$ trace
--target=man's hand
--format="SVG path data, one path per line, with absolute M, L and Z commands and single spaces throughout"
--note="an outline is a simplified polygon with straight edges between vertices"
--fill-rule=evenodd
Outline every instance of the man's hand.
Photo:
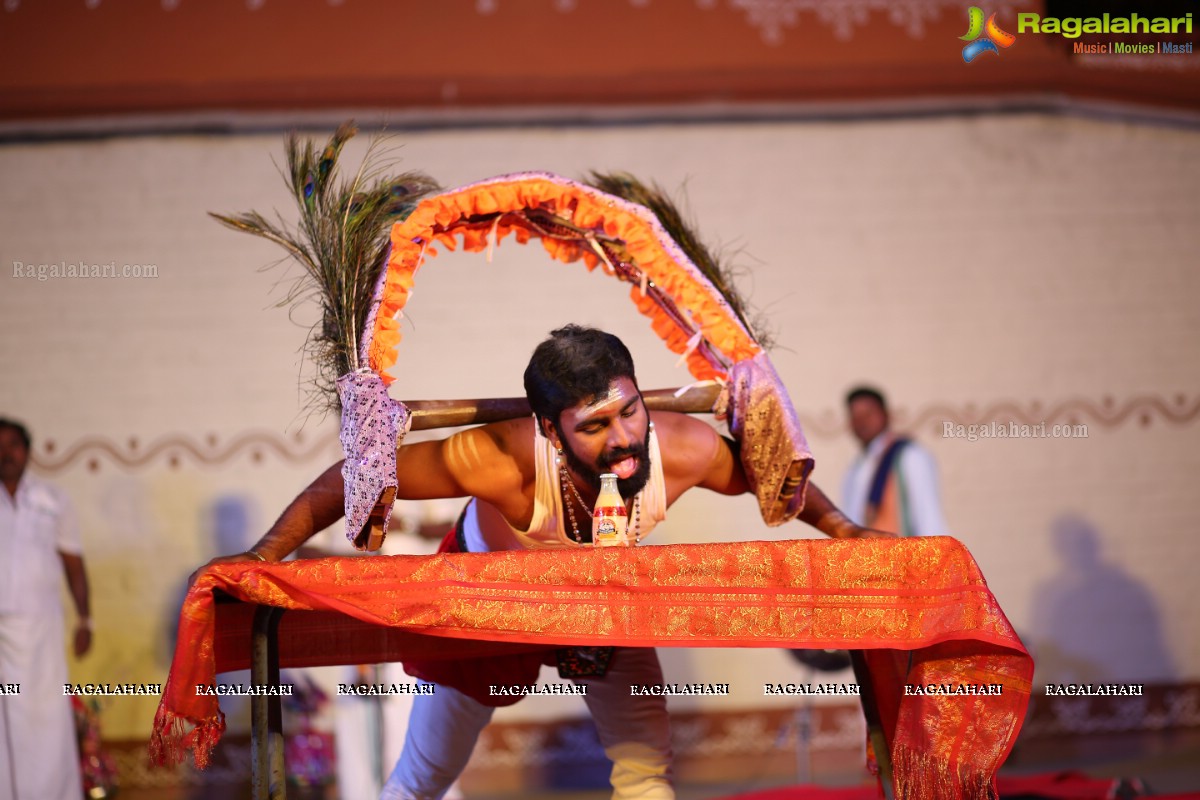
M 194 583 L 200 572 L 209 567 L 220 564 L 252 561 L 261 563 L 270 560 L 263 556 L 257 554 L 257 551 L 248 551 L 231 555 L 215 557 L 208 562 L 197 569 L 189 576 L 187 585 L 189 590 Z
M 898 534 L 882 530 L 867 528 L 855 525 L 854 530 L 847 538 L 899 538 Z
M 815 527 L 829 537 L 835 539 L 881 538 L 896 538 L 897 534 L 881 530 L 863 527 L 855 523 L 842 513 L 815 484 L 810 483 L 807 490 L 807 500 L 799 519 Z
M 90 650 L 92 642 L 92 634 L 90 621 L 85 619 L 80 619 L 76 625 L 73 642 L 73 650 L 75 658 L 80 658 Z

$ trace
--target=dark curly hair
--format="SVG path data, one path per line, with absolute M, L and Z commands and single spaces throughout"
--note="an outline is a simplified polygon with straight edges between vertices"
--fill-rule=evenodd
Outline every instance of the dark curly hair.
M 557 429 L 560 415 L 564 410 L 584 401 L 590 401 L 605 394 L 614 380 L 626 376 L 637 385 L 632 357 L 626 346 L 614 335 L 597 329 L 571 324 L 551 332 L 550 337 L 537 346 L 524 373 L 524 386 L 531 408 L 538 418 L 550 420 Z
M 864 385 L 855 387 L 847 393 L 845 401 L 847 406 L 860 399 L 872 399 L 884 412 L 888 411 L 885 397 L 882 392 L 874 387 Z
M 16 432 L 18 436 L 23 442 L 26 449 L 30 449 L 31 445 L 31 437 L 26 427 L 17 421 L 5 418 L 0 418 L 0 430 L 6 429 L 10 429 Z

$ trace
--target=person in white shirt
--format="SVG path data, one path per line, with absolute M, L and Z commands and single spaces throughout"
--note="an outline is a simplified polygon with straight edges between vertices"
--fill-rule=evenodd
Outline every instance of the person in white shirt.
M 60 587 L 64 574 L 77 615 L 72 647 L 77 658 L 91 648 L 88 587 L 75 511 L 62 490 L 26 473 L 31 441 L 25 426 L 7 419 L 0 420 L 0 596 L 0 800 L 79 800 L 83 795 L 74 723 L 70 704 L 61 687 L 69 681 L 63 646 L 65 629 Z
M 942 512 L 936 463 L 930 453 L 914 441 L 891 430 L 886 400 L 880 390 L 861 385 L 851 390 L 846 398 L 851 430 L 864 449 L 849 467 L 843 485 L 842 512 L 857 524 L 906 536 L 949 535 Z

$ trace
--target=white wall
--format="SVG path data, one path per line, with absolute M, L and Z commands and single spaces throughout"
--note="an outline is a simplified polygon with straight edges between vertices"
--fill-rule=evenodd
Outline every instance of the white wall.
M 1200 275 L 1196 254 L 1200 240 L 1200 134 L 1192 130 L 1039 115 L 848 122 L 799 122 L 425 131 L 400 134 L 402 167 L 426 170 L 448 187 L 520 169 L 544 169 L 575 177 L 590 169 L 623 169 L 673 190 L 686 184 L 687 204 L 709 242 L 739 251 L 746 291 L 772 321 L 779 346 L 772 356 L 810 430 L 819 483 L 835 495 L 854 444 L 839 429 L 843 390 L 864 378 L 887 388 L 899 416 L 925 414 L 919 435 L 940 459 L 948 523 L 973 552 L 1014 625 L 1041 661 L 1041 679 L 1167 681 L 1200 678 L 1199 603 L 1189 585 L 1200 551 L 1191 485 L 1200 468 L 1195 408 L 1200 391 Z M 281 136 L 142 137 L 0 146 L 0 374 L 0 412 L 29 422 L 42 463 L 98 438 L 122 458 L 91 444 L 87 457 L 49 472 L 80 504 L 98 625 L 96 650 L 72 671 L 81 680 L 161 681 L 168 664 L 167 636 L 186 574 L 213 553 L 252 541 L 302 484 L 337 456 L 332 420 L 304 419 L 297 387 L 303 330 L 275 307 L 282 272 L 259 270 L 279 255 L 270 245 L 220 228 L 205 211 L 291 210 L 276 168 Z M 407 398 L 517 395 L 527 353 L 550 328 L 569 320 L 608 326 L 632 344 L 645 388 L 689 381 L 627 302 L 623 286 L 509 241 L 490 265 L 480 256 L 442 255 L 423 268 L 407 317 L 396 395 Z M 1053 422 L 1049 410 L 1066 403 L 1089 429 L 1086 439 L 959 440 L 941 438 L 941 424 L 1007 401 Z M 749 500 L 694 496 L 679 502 L 663 542 L 807 535 L 799 526 L 767 530 Z M 782 653 L 674 652 L 664 659 L 675 678 L 757 685 L 766 658 L 782 681 L 799 677 Z M 157 279 L 38 280 L 10 278 L 12 265 L 62 262 L 156 264 Z M 131 701 L 107 708 L 106 736 L 145 736 L 154 708 Z M 253 433 L 262 437 L 260 461 L 230 444 Z M 516 717 L 559 712 L 555 705 L 526 703 L 509 712 Z M 125 465 L 157 443 L 177 444 L 144 463 Z M 760 691 L 737 697 L 738 706 L 765 702 Z M 346 157 L 353 164 L 364 149 L 358 141 Z

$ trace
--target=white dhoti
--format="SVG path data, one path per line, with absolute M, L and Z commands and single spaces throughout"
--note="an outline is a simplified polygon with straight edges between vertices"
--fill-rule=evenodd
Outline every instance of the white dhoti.
M 0 614 L 0 800 L 81 800 L 82 787 L 74 721 L 69 698 L 62 693 L 68 677 L 64 654 L 64 634 L 61 612 L 35 616 L 20 614 Z
M 334 667 L 310 668 L 305 671 L 334 700 L 332 709 L 338 792 L 340 797 L 369 799 L 378 797 L 388 773 L 402 747 L 413 702 L 413 694 L 360 696 L 338 693 L 338 684 L 356 684 L 361 678 L 356 668 L 351 666 Z M 379 664 L 373 681 L 384 685 L 413 683 L 413 679 L 406 675 L 398 663 Z
M 659 685 L 663 683 L 661 667 L 654 649 L 617 648 L 607 674 L 602 678 L 576 679 L 587 686 L 586 701 L 606 755 L 614 762 L 611 777 L 613 800 L 674 800 L 671 778 L 671 754 L 669 723 L 664 696 L 631 696 L 630 685 Z M 381 800 L 439 800 L 467 765 L 479 735 L 490 720 L 494 710 L 451 688 L 438 685 L 433 695 L 416 696 L 402 754 L 381 795 Z

